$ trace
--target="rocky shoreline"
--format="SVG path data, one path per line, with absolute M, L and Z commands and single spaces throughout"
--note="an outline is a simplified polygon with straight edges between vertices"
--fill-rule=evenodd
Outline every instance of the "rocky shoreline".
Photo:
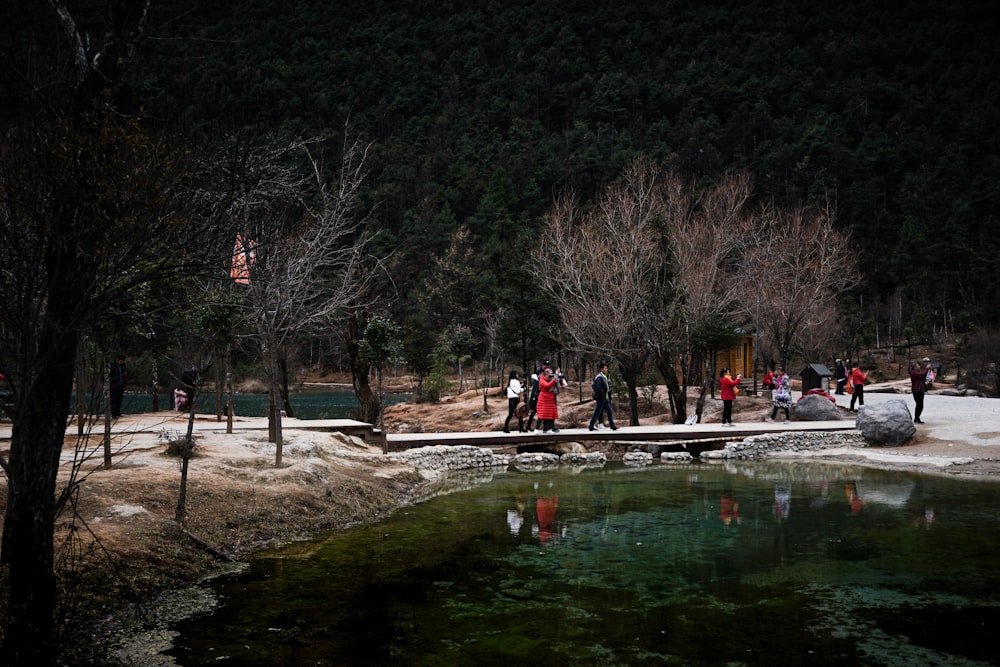
M 571 452 L 560 454 L 545 452 L 522 453 L 515 455 L 494 452 L 488 449 L 470 445 L 451 446 L 438 445 L 417 448 L 389 454 L 388 458 L 391 462 L 410 466 L 428 476 L 446 472 L 474 468 L 500 468 L 545 465 L 601 465 L 609 459 L 603 452 Z M 755 459 L 808 451 L 842 449 L 846 447 L 867 448 L 868 444 L 860 431 L 816 431 L 812 432 L 786 432 L 753 436 L 727 443 L 722 449 L 702 451 L 698 456 L 686 451 L 677 452 L 666 451 L 659 454 L 659 459 L 664 462 L 707 461 L 723 459 Z M 628 464 L 653 463 L 656 459 L 653 453 L 645 451 L 631 451 L 622 455 L 622 461 Z

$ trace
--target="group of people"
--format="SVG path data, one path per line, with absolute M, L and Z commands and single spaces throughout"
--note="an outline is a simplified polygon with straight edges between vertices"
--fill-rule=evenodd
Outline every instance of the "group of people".
M 773 422 L 779 410 L 783 410 L 785 415 L 785 424 L 790 422 L 790 410 L 792 403 L 791 396 L 790 379 L 783 366 L 778 365 L 773 372 L 769 370 L 765 375 L 762 384 L 765 390 L 773 390 L 773 408 L 770 417 L 765 420 L 769 422 Z M 722 426 L 733 426 L 732 418 L 733 403 L 738 393 L 742 375 L 738 374 L 734 377 L 729 368 L 723 368 L 720 373 L 720 397 L 723 403 Z
M 869 375 L 864 372 L 858 363 L 836 358 L 834 374 L 836 382 L 835 394 L 840 395 L 851 394 L 849 412 L 856 412 L 858 407 L 863 407 L 865 386 Z M 924 396 L 930 383 L 935 380 L 936 374 L 929 357 L 924 357 L 921 363 L 913 362 L 908 370 L 911 383 L 911 391 L 914 401 L 914 423 L 923 424 L 921 417 L 924 405 Z M 774 408 L 770 417 L 766 421 L 773 422 L 779 408 L 784 410 L 786 418 L 785 423 L 789 422 L 789 409 L 791 405 L 791 393 L 789 388 L 788 377 L 783 367 L 777 366 L 777 376 L 770 371 L 764 376 L 763 385 L 765 389 L 774 389 Z M 720 379 L 720 383 L 723 387 L 723 400 L 726 401 L 725 385 L 732 382 Z M 723 369 L 724 376 L 729 369 Z M 726 418 L 724 409 L 724 424 Z
M 536 417 L 543 433 L 558 433 L 555 423 L 558 418 L 558 409 L 557 396 L 561 388 L 567 385 L 563 373 L 558 369 L 553 369 L 549 360 L 543 360 L 537 371 L 531 375 L 531 382 L 527 400 L 522 405 L 522 400 L 526 391 L 516 370 L 510 371 L 506 394 L 508 401 L 508 414 L 503 427 L 503 433 L 509 433 L 511 419 L 518 418 L 518 432 L 535 432 L 532 428 Z M 610 401 L 611 391 L 611 384 L 607 374 L 609 365 L 603 361 L 592 385 L 595 408 L 589 424 L 589 430 L 593 431 L 603 427 L 602 420 L 606 416 L 609 426 L 613 430 L 617 430 Z
M 526 403 L 526 409 L 521 408 L 521 401 L 525 392 L 516 370 L 510 371 L 507 392 L 509 410 L 502 432 L 510 433 L 510 421 L 516 416 L 518 420 L 518 432 L 533 432 L 532 427 L 536 418 L 544 433 L 559 433 L 554 423 L 558 418 L 558 407 L 556 398 L 562 386 L 565 386 L 565 380 L 561 371 L 552 368 L 549 360 L 544 360 L 539 366 L 537 372 L 531 375 L 530 393 Z M 527 423 L 525 423 L 525 413 L 527 413 Z
M 110 366 L 109 373 L 109 411 L 112 419 L 119 419 L 123 414 L 122 407 L 125 390 L 128 379 L 128 371 L 125 356 L 120 354 Z M 174 409 L 178 411 L 187 411 L 190 406 L 190 399 L 194 394 L 196 387 L 200 385 L 201 373 L 197 368 L 193 367 L 182 371 L 180 386 L 176 387 L 173 393 Z
M 561 372 L 552 369 L 549 361 L 545 359 L 540 365 L 537 373 L 531 375 L 530 393 L 525 404 L 521 404 L 525 390 L 520 381 L 517 371 L 511 371 L 507 388 L 509 408 L 503 431 L 508 434 L 511 420 L 517 416 L 519 432 L 533 432 L 532 425 L 537 416 L 543 433 L 559 433 L 554 423 L 558 418 L 557 394 L 565 382 Z M 849 411 L 856 412 L 856 407 L 864 407 L 864 387 L 869 377 L 856 362 L 845 361 L 838 358 L 835 365 L 836 394 L 844 396 L 846 390 L 851 396 Z M 781 364 L 772 371 L 768 370 L 762 381 L 764 389 L 773 392 L 772 412 L 765 422 L 774 423 L 779 411 L 783 411 L 785 424 L 789 424 L 792 399 L 790 377 Z M 602 428 L 605 415 L 611 430 L 617 430 L 610 401 L 611 385 L 607 373 L 609 364 L 602 362 L 592 385 L 595 408 L 587 429 L 593 431 Z M 929 359 L 925 356 L 923 368 L 918 362 L 910 366 L 911 392 L 915 402 L 914 423 L 923 424 L 921 418 L 927 385 L 934 381 L 934 372 Z M 743 377 L 740 373 L 733 376 L 729 368 L 722 368 L 719 379 L 720 397 L 723 403 L 722 426 L 732 426 L 733 404 Z M 524 417 L 527 413 L 527 425 Z

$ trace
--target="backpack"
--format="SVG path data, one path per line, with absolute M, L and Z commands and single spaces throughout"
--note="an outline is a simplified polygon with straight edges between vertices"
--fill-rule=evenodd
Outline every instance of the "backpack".
M 607 398 L 610 392 L 610 388 L 607 383 L 606 379 L 602 376 L 598 374 L 595 378 L 592 384 L 593 393 L 591 397 L 595 400 L 599 400 L 603 398 Z

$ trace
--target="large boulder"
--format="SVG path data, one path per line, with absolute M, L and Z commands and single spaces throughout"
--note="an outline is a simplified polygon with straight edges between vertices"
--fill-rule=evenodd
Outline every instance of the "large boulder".
M 836 420 L 840 419 L 840 414 L 835 403 L 831 402 L 827 396 L 822 394 L 809 394 L 802 397 L 795 405 L 795 415 L 798 420 L 809 421 L 817 421 Z
M 868 442 L 883 445 L 899 445 L 909 440 L 916 432 L 907 403 L 903 400 L 892 400 L 876 405 L 863 406 L 859 410 L 856 422 L 857 427 Z

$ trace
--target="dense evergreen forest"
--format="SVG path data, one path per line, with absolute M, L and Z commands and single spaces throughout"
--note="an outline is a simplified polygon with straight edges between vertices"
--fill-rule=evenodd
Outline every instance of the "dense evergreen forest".
M 1000 315 L 1000 170 L 996 128 L 1000 119 L 996 12 L 986 0 L 956 3 L 921 0 L 820 2 L 546 1 L 322 1 L 314 0 L 212 2 L 158 1 L 133 79 L 133 102 L 151 125 L 186 143 L 234 133 L 337 138 L 345 127 L 373 144 L 365 195 L 380 231 L 374 252 L 389 259 L 384 304 L 411 336 L 410 347 L 426 351 L 434 333 L 455 322 L 481 330 L 480 315 L 503 308 L 510 316 L 502 325 L 525 359 L 555 345 L 545 341 L 551 322 L 524 265 L 555 194 L 570 189 L 585 198 L 616 177 L 635 155 L 647 154 L 686 178 L 709 185 L 728 171 L 749 170 L 758 202 L 790 207 L 823 202 L 835 205 L 838 227 L 850 233 L 864 280 L 842 306 L 844 330 L 914 339 L 996 323 Z

